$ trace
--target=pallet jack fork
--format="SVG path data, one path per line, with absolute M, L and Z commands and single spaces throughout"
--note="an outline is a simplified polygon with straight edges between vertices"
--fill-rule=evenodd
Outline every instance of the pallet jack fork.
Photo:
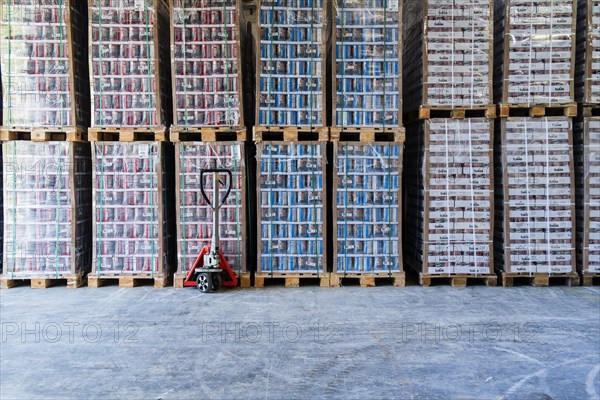
M 231 268 L 220 249 L 219 212 L 221 208 L 225 203 L 231 191 L 233 183 L 233 176 L 231 171 L 226 169 L 205 169 L 200 171 L 200 187 L 202 196 L 213 211 L 213 234 L 210 246 L 204 246 L 201 252 L 188 272 L 184 281 L 184 287 L 196 286 L 203 293 L 208 293 L 212 291 L 217 291 L 221 286 L 234 287 L 239 283 L 236 275 Z M 213 178 L 213 190 L 212 203 L 205 191 L 205 187 L 207 174 L 212 174 Z M 221 185 L 227 190 L 224 196 L 221 200 L 219 194 Z M 220 177 L 222 174 L 228 178 L 227 182 L 221 181 Z

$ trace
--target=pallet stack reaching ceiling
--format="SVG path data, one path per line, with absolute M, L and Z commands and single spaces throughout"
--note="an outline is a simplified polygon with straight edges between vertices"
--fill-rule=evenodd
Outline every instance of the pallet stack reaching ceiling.
M 493 268 L 492 239 L 493 184 L 491 180 L 493 131 L 495 112 L 492 96 L 493 2 L 489 0 L 463 0 L 450 2 L 430 0 L 418 3 L 406 1 L 404 36 L 404 75 L 405 79 L 404 92 L 407 121 L 407 147 L 405 159 L 405 222 L 404 237 L 406 265 L 419 271 L 421 284 L 427 286 L 434 280 L 449 279 L 454 286 L 465 286 L 468 279 L 482 279 L 488 286 L 497 284 Z
M 298 286 L 301 279 L 312 278 L 319 279 L 322 286 L 329 286 L 326 255 L 326 145 L 328 138 L 325 109 L 325 52 L 327 17 L 326 2 L 321 0 L 283 2 L 278 0 L 264 0 L 259 5 L 259 29 L 256 62 L 257 125 L 254 129 L 254 140 L 257 146 L 258 258 L 255 286 L 263 286 L 265 280 L 285 279 L 286 286 Z
M 89 81 L 85 71 L 87 64 L 87 38 L 85 34 L 87 13 L 84 3 L 73 1 L 58 2 L 41 0 L 35 4 L 29 1 L 3 1 L 0 5 L 0 47 L 2 79 L 5 91 L 3 98 L 0 137 L 3 141 L 4 209 L 4 232 L 2 285 L 10 287 L 22 280 L 30 281 L 32 287 L 47 287 L 56 282 L 66 280 L 69 287 L 79 287 L 91 265 L 91 233 L 88 228 L 91 221 L 91 171 L 89 146 L 81 142 L 88 137 L 85 128 L 89 123 Z
M 508 285 L 517 277 L 529 277 L 537 284 L 546 284 L 550 278 L 562 278 L 574 283 L 579 280 L 575 267 L 575 200 L 573 152 L 573 121 L 577 108 L 574 102 L 575 35 L 577 4 L 570 0 L 508 0 L 496 2 L 496 100 L 500 105 L 500 122 L 496 125 L 495 142 L 495 158 L 496 207 L 495 224 L 496 266 L 502 273 L 503 284 Z
M 92 95 L 92 127 L 90 131 L 94 179 L 93 198 L 94 214 L 93 235 L 94 262 L 88 281 L 90 286 L 97 287 L 111 279 L 118 279 L 121 286 L 133 286 L 140 280 L 153 280 L 155 287 L 163 287 L 170 281 L 175 264 L 174 227 L 173 149 L 168 141 L 167 130 L 171 120 L 170 72 L 168 31 L 169 27 L 169 7 L 165 0 L 131 2 L 93 0 L 89 2 L 90 68 Z
M 401 240 L 402 157 L 405 137 L 402 125 L 402 5 L 397 1 L 354 0 L 333 2 L 332 75 L 333 92 L 331 109 L 333 116 L 330 138 L 333 144 L 333 185 L 332 198 L 333 220 L 333 270 L 330 281 L 334 287 L 357 278 L 362 286 L 374 286 L 378 280 L 392 278 L 396 286 L 405 286 Z
M 172 53 L 173 69 L 174 125 L 171 129 L 170 138 L 175 144 L 178 270 L 175 276 L 175 287 L 182 287 L 185 276 L 204 247 L 211 244 L 213 211 L 201 196 L 200 172 L 204 169 L 227 169 L 233 173 L 232 192 L 220 212 L 220 247 L 231 268 L 237 273 L 241 287 L 250 286 L 250 276 L 247 266 L 246 248 L 248 242 L 246 233 L 247 179 L 245 160 L 245 150 L 246 130 L 244 126 L 241 80 L 240 35 L 239 23 L 240 1 L 197 0 L 193 1 L 174 0 L 171 10 Z M 212 186 L 215 182 L 212 176 L 206 182 L 207 193 L 212 193 Z
M 577 32 L 578 54 L 576 73 L 576 97 L 581 106 L 581 113 L 574 123 L 575 164 L 577 169 L 576 194 L 577 216 L 577 268 L 581 274 L 584 285 L 590 285 L 600 277 L 600 0 L 578 0 L 578 21 Z

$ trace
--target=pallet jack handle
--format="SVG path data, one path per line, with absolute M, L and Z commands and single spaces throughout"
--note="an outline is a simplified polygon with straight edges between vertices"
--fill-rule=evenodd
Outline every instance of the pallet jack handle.
M 215 207 L 220 208 L 221 205 L 224 205 L 230 193 L 232 188 L 233 177 L 231 171 L 226 169 L 203 169 L 200 173 L 201 184 L 200 187 L 202 196 L 209 206 L 215 211 Z M 220 184 L 227 188 L 225 195 L 219 204 L 213 204 L 208 197 L 205 191 L 204 185 L 205 183 L 204 176 L 209 173 L 213 173 L 217 174 L 226 173 L 229 177 L 227 186 L 219 180 L 215 179 L 214 185 Z M 213 199 L 213 201 L 219 201 L 219 199 Z

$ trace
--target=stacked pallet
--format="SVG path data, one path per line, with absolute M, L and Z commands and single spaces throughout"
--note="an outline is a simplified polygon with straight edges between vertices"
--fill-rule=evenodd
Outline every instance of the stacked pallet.
M 576 194 L 577 204 L 577 269 L 582 275 L 584 285 L 590 285 L 600 277 L 600 117 L 585 117 L 576 120 L 574 129 L 575 147 L 575 157 L 577 169 L 577 190 Z
M 566 116 L 576 116 L 576 109 L 574 95 L 574 79 L 577 1 L 568 0 L 500 0 L 496 3 L 495 74 L 494 81 L 495 85 L 496 103 L 500 103 L 500 113 L 502 117 L 519 116 L 518 109 L 529 112 L 529 116 L 541 116 L 548 115 L 545 111 L 545 107 L 560 107 L 560 111 Z
M 491 177 L 493 121 L 485 118 L 461 119 L 440 118 L 422 121 L 409 125 L 408 129 L 405 169 L 405 208 L 406 212 L 404 233 L 405 263 L 420 272 L 421 285 L 429 286 L 432 280 L 450 280 L 453 286 L 465 286 L 468 279 L 482 280 L 488 285 L 495 285 L 497 277 L 493 274 L 492 231 L 493 186 Z
M 90 225 L 91 221 L 91 169 L 89 144 L 64 141 L 38 143 L 24 140 L 3 142 L 5 184 L 4 189 L 4 228 L 5 240 L 3 250 L 3 286 L 12 287 L 22 280 L 30 280 L 31 286 L 45 288 L 60 280 L 67 280 L 67 287 L 80 287 L 90 269 L 92 253 Z
M 4 88 L 1 139 L 11 140 L 30 135 L 34 129 L 34 137 L 41 138 L 48 132 L 81 132 L 82 128 L 89 126 L 89 79 L 86 72 L 87 64 L 87 40 L 86 29 L 87 11 L 83 2 L 71 1 L 58 2 L 47 0 L 41 0 L 33 4 L 30 0 L 3 1 L 0 5 L 0 30 L 2 37 L 0 44 L 0 66 Z
M 89 2 L 90 60 L 90 74 L 92 81 L 92 128 L 89 133 L 92 140 L 109 140 L 113 138 L 125 140 L 141 139 L 155 136 L 161 141 L 171 121 L 171 111 L 169 45 L 169 8 L 165 0 L 157 0 L 138 2 L 123 2 L 119 0 L 93 0 Z
M 572 121 L 569 117 L 513 117 L 502 119 L 497 126 L 495 149 L 496 162 L 495 175 L 496 182 L 495 244 L 496 266 L 502 272 L 503 286 L 512 286 L 514 279 L 525 278 L 535 285 L 547 286 L 551 277 L 575 285 L 580 281 L 575 268 L 575 197 L 573 160 Z
M 57 282 L 66 282 L 68 287 L 77 287 L 82 285 L 91 265 L 91 232 L 85 228 L 91 223 L 91 167 L 89 147 L 76 141 L 84 140 L 87 134 L 84 127 L 89 125 L 89 81 L 87 75 L 87 57 L 86 12 L 85 3 L 72 1 L 60 2 L 43 0 L 33 4 L 29 1 L 5 1 L 0 4 L 0 69 L 4 92 L 2 105 L 0 137 L 3 142 L 3 175 L 6 181 L 2 188 L 4 201 L 3 220 L 4 241 L 2 245 L 3 266 L 1 280 L 3 286 L 11 287 L 22 281 L 28 281 L 32 287 L 47 287 Z
M 600 1 L 596 0 L 578 0 L 577 21 L 577 59 L 575 72 L 576 74 L 576 97 L 577 101 L 586 105 L 597 105 L 600 101 Z
M 396 286 L 405 286 L 400 238 L 401 206 L 401 178 L 404 131 L 402 127 L 402 84 L 401 73 L 402 57 L 401 4 L 395 1 L 354 0 L 334 2 L 332 76 L 334 92 L 332 100 L 333 121 L 330 138 L 333 143 L 333 271 L 331 275 L 331 286 L 339 286 L 347 281 L 358 280 L 361 286 L 373 286 L 380 281 L 391 279 Z
M 94 209 L 93 232 L 93 244 L 94 260 L 88 282 L 90 287 L 97 287 L 109 280 L 118 279 L 120 286 L 134 286 L 141 280 L 153 280 L 155 287 L 164 287 L 169 283 L 175 262 L 174 231 L 172 226 L 175 216 L 173 198 L 174 189 L 172 179 L 168 178 L 173 172 L 173 152 L 171 143 L 156 141 L 120 142 L 101 141 L 92 143 L 93 178 L 93 205 Z
M 246 192 L 245 147 L 246 132 L 243 121 L 239 21 L 240 4 L 237 0 L 218 1 L 208 0 L 188 1 L 176 0 L 172 5 L 172 51 L 173 65 L 174 125 L 171 129 L 170 137 L 175 143 L 178 271 L 175 275 L 175 287 L 182 287 L 186 274 L 204 247 L 209 246 L 212 235 L 213 212 L 201 195 L 199 177 L 202 170 L 217 168 L 231 170 L 233 176 L 232 191 L 221 211 L 220 248 L 232 269 L 237 273 L 241 286 L 250 286 L 250 278 L 246 263 Z M 215 182 L 207 179 L 207 188 Z
M 329 134 L 326 124 L 325 103 L 325 74 L 326 4 L 321 0 L 306 1 L 296 0 L 285 2 L 277 0 L 263 0 L 259 6 L 259 24 L 256 88 L 258 100 L 256 108 L 257 124 L 254 128 L 254 140 L 257 146 L 258 234 L 259 247 L 255 286 L 262 287 L 267 279 L 271 282 L 285 280 L 286 287 L 295 287 L 311 278 L 318 280 L 322 286 L 329 286 L 325 246 L 326 242 L 326 144 Z
M 473 116 L 482 116 L 493 117 L 495 110 L 492 97 L 493 65 L 493 0 L 428 0 L 420 2 L 407 2 L 404 25 L 404 80 L 404 96 L 410 116 L 418 114 L 423 118 L 429 117 L 432 112 L 454 110 L 472 110 Z
M 256 113 L 258 125 L 272 128 L 289 126 L 316 127 L 325 126 L 325 72 L 326 8 L 324 0 L 293 0 L 289 1 L 271 0 L 260 1 L 259 18 L 260 40 L 258 45 L 256 93 L 258 97 Z

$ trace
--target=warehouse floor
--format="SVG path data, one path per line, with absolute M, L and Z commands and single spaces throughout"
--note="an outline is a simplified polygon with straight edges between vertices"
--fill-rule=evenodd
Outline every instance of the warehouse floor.
M 43 398 L 213 399 L 256 398 L 266 399 L 330 397 L 356 398 L 483 399 L 600 399 L 600 287 L 503 288 L 471 287 L 460 289 L 442 286 L 426 288 L 413 286 L 404 288 L 383 287 L 371 288 L 349 287 L 338 289 L 311 287 L 292 289 L 270 287 L 263 289 L 227 290 L 204 296 L 194 289 L 170 289 L 104 287 L 100 289 L 55 287 L 44 290 L 21 288 L 0 291 L 2 334 L 0 353 L 0 399 L 30 399 Z

